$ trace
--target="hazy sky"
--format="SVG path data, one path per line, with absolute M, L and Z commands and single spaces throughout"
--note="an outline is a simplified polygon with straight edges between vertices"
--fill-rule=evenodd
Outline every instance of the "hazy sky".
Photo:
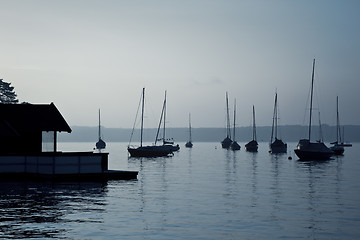
M 315 86 L 315 108 L 320 107 L 322 123 L 334 125 L 336 121 L 336 96 L 339 95 L 341 124 L 360 124 L 360 28 L 360 1 L 340 0 L 271 0 L 227 1 L 197 0 L 145 1 L 97 0 L 56 1 L 26 0 L 0 0 L 0 77 L 14 86 L 19 100 L 34 103 L 47 103 L 54 102 L 69 124 L 91 126 L 97 125 L 98 109 L 102 111 L 102 126 L 132 128 L 142 88 L 146 87 L 146 118 L 145 127 L 157 127 L 165 90 L 167 90 L 167 124 L 171 127 L 184 127 L 188 125 L 188 114 L 192 113 L 192 127 L 225 127 L 225 92 L 229 92 L 230 111 L 233 112 L 233 101 L 237 99 L 237 122 L 239 126 L 248 126 L 251 122 L 253 103 L 256 110 L 256 122 L 258 126 L 271 125 L 274 95 L 277 89 L 281 124 L 308 124 L 306 113 L 311 79 L 312 61 L 316 57 Z

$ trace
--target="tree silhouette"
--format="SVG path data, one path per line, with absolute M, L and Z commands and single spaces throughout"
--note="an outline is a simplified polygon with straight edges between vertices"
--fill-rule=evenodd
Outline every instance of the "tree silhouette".
M 19 103 L 18 102 L 18 101 L 16 93 L 14 91 L 14 87 L 11 86 L 10 87 L 11 83 L 4 82 L 3 79 L 0 79 L 0 103 L 13 104 Z

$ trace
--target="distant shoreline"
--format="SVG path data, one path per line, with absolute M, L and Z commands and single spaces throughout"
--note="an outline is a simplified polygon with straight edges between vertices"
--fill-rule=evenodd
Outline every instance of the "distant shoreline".
M 58 141 L 63 142 L 96 142 L 98 139 L 98 127 L 76 126 L 71 126 L 72 133 L 58 133 Z M 192 140 L 195 142 L 221 142 L 226 136 L 226 132 L 225 128 L 192 128 Z M 308 128 L 307 126 L 295 125 L 285 125 L 279 127 L 280 133 L 278 137 L 287 142 L 296 142 L 302 138 L 307 138 Z M 102 139 L 107 142 L 129 142 L 132 130 L 133 129 L 121 128 L 110 128 L 102 127 Z M 173 138 L 175 142 L 184 142 L 188 141 L 189 132 L 188 128 L 168 128 L 166 131 L 166 138 Z M 345 142 L 360 142 L 360 125 L 345 125 Z M 240 142 L 250 141 L 252 138 L 252 126 L 240 127 L 236 128 L 236 140 Z M 322 125 L 323 141 L 326 142 L 331 142 L 336 140 L 336 126 Z M 259 126 L 257 129 L 257 142 L 269 142 L 271 135 L 271 126 Z M 157 129 L 152 128 L 150 129 L 144 129 L 144 142 L 154 142 Z M 318 140 L 319 126 L 313 126 L 312 137 L 313 140 Z M 135 143 L 139 142 L 139 130 L 135 130 L 131 142 Z

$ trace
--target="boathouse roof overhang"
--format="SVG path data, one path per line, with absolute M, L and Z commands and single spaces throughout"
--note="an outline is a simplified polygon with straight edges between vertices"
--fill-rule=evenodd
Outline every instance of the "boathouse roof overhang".
M 25 132 L 29 133 L 34 132 L 45 131 L 49 131 L 66 132 L 71 133 L 71 129 L 61 114 L 53 103 L 48 104 L 0 104 L 0 136 L 18 136 Z

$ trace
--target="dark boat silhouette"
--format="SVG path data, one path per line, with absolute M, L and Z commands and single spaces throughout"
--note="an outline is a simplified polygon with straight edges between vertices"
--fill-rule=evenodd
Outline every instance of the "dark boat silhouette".
M 180 146 L 177 144 L 178 145 L 174 145 L 174 142 L 172 138 L 166 138 L 166 111 L 167 101 L 166 94 L 167 92 L 165 90 L 165 95 L 163 105 L 161 114 L 158 128 L 155 140 L 155 146 L 157 143 L 157 141 L 162 141 L 163 145 L 162 146 L 163 148 L 168 149 L 173 152 L 179 151 L 180 150 Z M 159 136 L 161 125 L 163 122 L 163 134 L 162 138 L 158 138 Z
M 300 160 L 324 160 L 328 159 L 333 155 L 333 151 L 326 146 L 322 141 L 312 142 L 311 141 L 311 126 L 312 114 L 313 92 L 314 78 L 315 62 L 315 58 L 313 61 L 311 88 L 310 109 L 309 131 L 308 138 L 309 139 L 303 139 L 299 140 L 297 147 L 298 148 L 294 150 L 296 155 L 298 156 Z
M 185 147 L 190 148 L 194 147 L 193 146 L 192 140 L 191 129 L 191 116 L 189 113 L 189 140 L 190 141 L 186 142 Z
M 228 93 L 226 92 L 226 124 L 226 131 L 227 135 L 225 139 L 221 142 L 222 148 L 229 149 L 233 141 L 231 139 L 230 121 L 229 115 L 228 98 Z
M 258 150 L 258 143 L 256 139 L 256 133 L 255 116 L 255 109 L 253 105 L 253 140 L 252 140 L 245 145 L 246 151 L 251 152 L 257 152 Z
M 337 111 L 337 117 L 336 134 L 336 140 L 337 141 L 330 143 L 334 145 L 333 146 L 329 148 L 334 152 L 334 155 L 342 155 L 344 152 L 344 148 L 341 144 L 342 142 L 340 128 L 339 114 L 338 107 L 338 95 L 336 99 Z
M 287 151 L 287 144 L 282 141 L 282 140 L 278 138 L 278 113 L 277 98 L 277 94 L 276 92 L 275 97 L 274 106 L 273 119 L 271 136 L 270 143 L 270 153 L 286 153 Z
M 149 146 L 143 146 L 143 126 L 144 110 L 144 106 L 145 88 L 143 88 L 141 100 L 142 104 L 141 121 L 140 142 L 140 146 L 138 147 L 133 146 L 129 145 L 127 149 L 131 157 L 160 157 L 171 156 L 174 152 L 169 148 L 165 146 L 155 146 L 157 145 Z
M 100 108 L 99 111 L 99 120 L 98 133 L 98 137 L 99 139 L 97 143 L 96 144 L 96 149 L 101 150 L 101 149 L 105 149 L 106 148 L 106 144 L 101 138 L 101 129 L 100 114 Z
M 236 126 L 235 121 L 236 123 L 236 100 L 235 98 L 234 109 L 234 116 L 233 131 L 233 139 L 234 139 L 230 146 L 231 150 L 236 151 L 236 150 L 240 150 L 241 146 L 239 145 L 235 139 Z

